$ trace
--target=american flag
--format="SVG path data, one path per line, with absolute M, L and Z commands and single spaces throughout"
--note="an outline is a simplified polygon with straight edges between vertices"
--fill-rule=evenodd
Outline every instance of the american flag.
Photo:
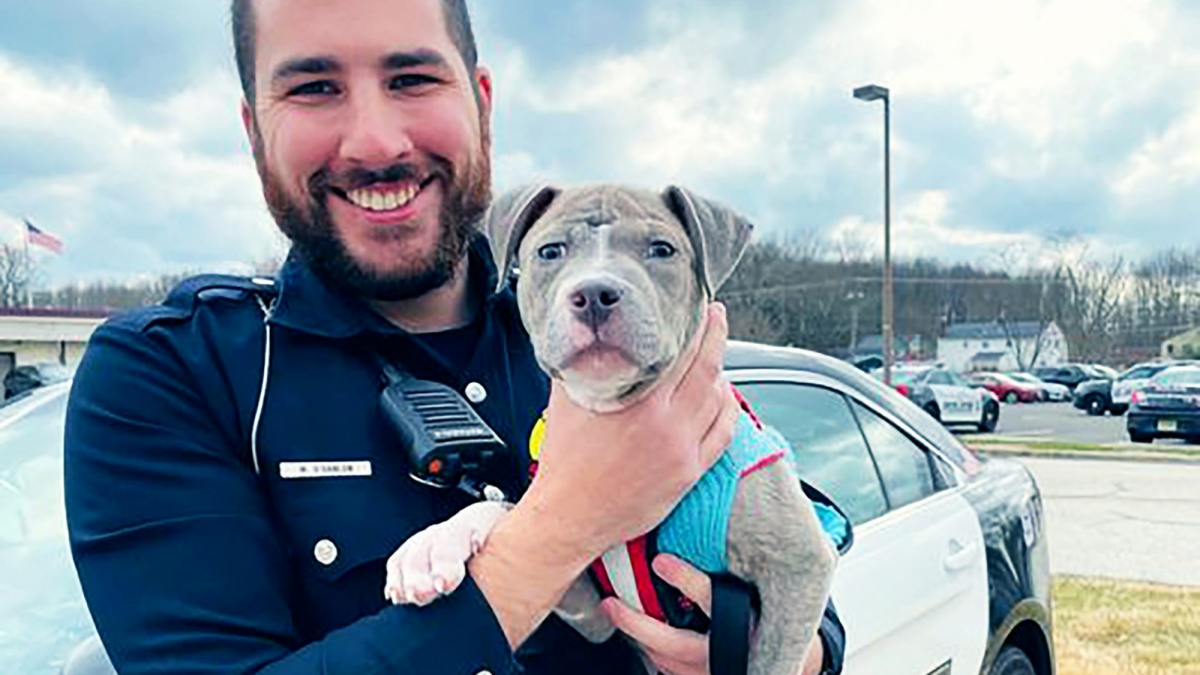
M 63 250 L 63 245 L 62 241 L 52 235 L 45 232 L 35 226 L 26 219 L 25 222 L 27 233 L 28 242 L 33 245 L 41 246 L 57 254 L 61 254 Z

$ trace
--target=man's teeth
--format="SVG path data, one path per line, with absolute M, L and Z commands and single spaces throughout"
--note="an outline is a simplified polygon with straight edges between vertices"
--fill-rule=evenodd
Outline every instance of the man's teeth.
M 347 197 L 350 202 L 364 209 L 374 211 L 391 211 L 405 206 L 414 199 L 419 191 L 418 186 L 410 186 L 396 190 L 389 191 L 367 190 L 355 190 L 347 193 Z

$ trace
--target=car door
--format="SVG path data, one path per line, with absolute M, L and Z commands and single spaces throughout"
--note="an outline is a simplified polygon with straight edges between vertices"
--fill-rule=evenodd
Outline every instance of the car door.
M 979 422 L 979 416 L 973 413 L 976 407 L 973 402 L 978 396 L 974 389 L 969 386 L 965 379 L 960 379 L 961 385 L 955 383 L 952 372 L 942 370 L 936 370 L 929 375 L 928 382 L 938 401 L 942 421 L 946 423 L 975 423 Z
M 733 379 L 764 421 L 778 429 L 795 448 L 801 476 L 830 495 L 855 525 L 855 545 L 839 562 L 832 593 L 847 633 L 845 672 L 849 675 L 914 675 L 979 673 L 986 647 L 988 626 L 988 591 L 983 538 L 977 517 L 961 493 L 961 473 L 891 415 L 832 380 L 811 373 L 762 371 L 734 373 Z
M 961 404 L 961 421 L 969 423 L 979 423 L 982 418 L 982 409 L 985 394 L 980 390 L 972 386 L 966 378 L 953 371 L 945 371 L 951 386 L 955 388 L 957 396 Z

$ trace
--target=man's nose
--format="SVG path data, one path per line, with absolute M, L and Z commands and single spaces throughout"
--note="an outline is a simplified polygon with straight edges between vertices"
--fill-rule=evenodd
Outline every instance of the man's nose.
M 622 291 L 615 285 L 604 281 L 594 280 L 581 283 L 571 292 L 568 298 L 572 312 L 579 320 L 592 326 L 597 327 L 605 323 L 618 306 L 622 297 Z
M 413 150 L 413 143 L 408 131 L 405 118 L 395 101 L 380 93 L 360 93 L 352 98 L 351 104 L 353 108 L 349 128 L 346 132 L 342 145 L 342 158 L 350 163 L 368 165 L 388 165 Z

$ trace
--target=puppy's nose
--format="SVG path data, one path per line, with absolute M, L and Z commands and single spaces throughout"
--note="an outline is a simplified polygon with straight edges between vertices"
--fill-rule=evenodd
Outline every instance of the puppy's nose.
M 572 292 L 569 299 L 573 312 L 578 319 L 594 326 L 598 326 L 604 323 L 609 317 L 621 300 L 622 294 L 620 289 L 610 284 L 600 281 L 584 282 Z

